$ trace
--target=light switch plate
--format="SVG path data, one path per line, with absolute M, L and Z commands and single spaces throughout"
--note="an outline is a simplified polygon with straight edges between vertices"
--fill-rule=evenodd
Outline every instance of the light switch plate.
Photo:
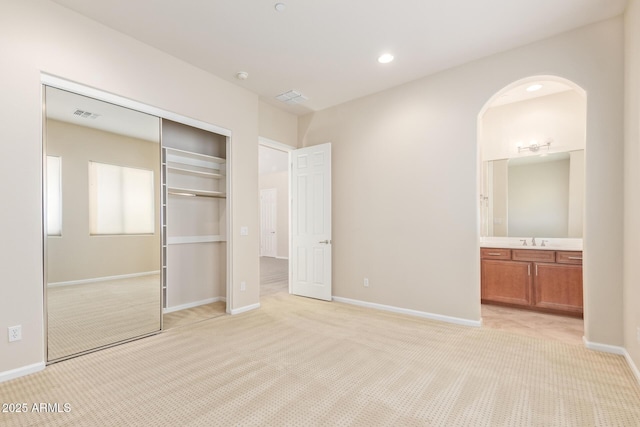
M 247 226 L 241 226 L 240 231 L 240 235 L 243 236 L 247 236 L 249 234 L 249 230 Z

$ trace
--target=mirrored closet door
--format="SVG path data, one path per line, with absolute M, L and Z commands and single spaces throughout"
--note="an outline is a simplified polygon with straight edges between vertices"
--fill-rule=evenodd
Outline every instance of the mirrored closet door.
M 161 327 L 161 297 L 160 144 L 160 118 L 51 87 L 45 87 L 44 150 L 44 184 L 45 294 L 47 329 L 47 361 L 54 361 L 159 331 Z

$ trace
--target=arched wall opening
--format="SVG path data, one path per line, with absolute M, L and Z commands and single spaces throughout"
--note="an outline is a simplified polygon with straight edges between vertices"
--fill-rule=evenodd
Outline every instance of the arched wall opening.
M 482 247 L 521 249 L 553 250 L 557 253 L 581 252 L 583 248 L 585 193 L 585 154 L 587 135 L 587 93 L 582 87 L 565 78 L 548 75 L 535 75 L 512 82 L 495 93 L 484 105 L 478 115 L 477 137 L 479 165 L 478 169 L 479 219 L 480 243 Z M 504 304 L 527 309 L 554 312 L 554 305 L 544 303 L 542 296 L 542 289 L 536 281 L 538 272 L 536 264 L 532 264 L 531 278 L 525 266 L 520 287 L 508 295 L 492 294 L 488 270 L 493 265 L 482 260 L 481 265 L 481 303 Z M 584 311 L 582 269 L 579 268 L 579 284 L 573 283 L 566 299 L 566 305 L 558 305 L 558 314 L 566 308 L 568 314 L 581 318 Z

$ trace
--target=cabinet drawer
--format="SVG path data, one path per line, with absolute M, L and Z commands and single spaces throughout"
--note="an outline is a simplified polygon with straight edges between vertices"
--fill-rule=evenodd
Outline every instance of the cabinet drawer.
M 481 258 L 486 259 L 492 259 L 507 260 L 511 259 L 511 249 L 491 248 L 481 248 Z
M 563 264 L 582 264 L 582 252 L 578 251 L 557 251 L 556 254 L 556 262 Z
M 542 250 L 514 249 L 512 252 L 512 259 L 515 261 L 546 262 L 555 262 L 555 252 L 553 251 Z

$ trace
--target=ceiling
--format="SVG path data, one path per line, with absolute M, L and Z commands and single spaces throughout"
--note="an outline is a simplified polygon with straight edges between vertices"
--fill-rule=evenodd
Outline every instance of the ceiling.
M 286 6 L 282 12 L 275 10 L 275 0 L 111 0 L 107 1 L 53 0 L 57 3 L 258 94 L 265 101 L 297 115 L 322 109 L 408 82 L 427 75 L 483 57 L 552 36 L 575 28 L 618 15 L 624 11 L 627 0 L 398 0 L 392 2 L 376 0 L 278 0 Z M 297 105 L 281 103 L 275 96 L 293 89 L 309 99 Z M 391 52 L 396 59 L 388 64 L 377 63 L 378 55 Z M 238 80 L 235 75 L 241 71 L 249 73 L 246 80 Z
M 557 81 L 545 80 L 540 80 L 538 81 L 529 81 L 505 91 L 490 103 L 489 107 L 495 107 L 528 100 L 558 93 L 574 89 L 571 86 Z M 539 86 L 539 88 L 534 90 L 528 90 L 533 86 Z

